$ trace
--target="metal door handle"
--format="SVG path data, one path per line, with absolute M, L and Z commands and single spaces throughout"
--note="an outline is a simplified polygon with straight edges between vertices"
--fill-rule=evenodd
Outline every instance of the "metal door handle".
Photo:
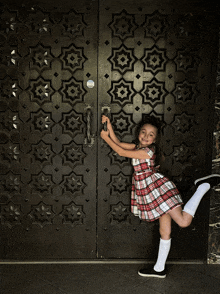
M 86 129 L 87 137 L 87 143 L 90 144 L 91 142 L 91 108 L 87 108 L 86 114 L 87 126 L 87 131 Z
M 104 132 L 105 131 L 107 131 L 107 123 L 106 121 L 103 125 Z
M 89 147 L 91 147 L 94 143 L 94 137 L 91 133 L 91 126 L 92 114 L 92 110 L 90 106 L 89 105 L 86 109 L 86 136 L 84 142 L 84 144 L 88 146 Z
M 111 110 L 109 106 L 104 106 L 104 108 L 103 106 L 101 110 L 102 112 L 105 116 L 109 116 Z M 107 123 L 106 121 L 103 125 L 104 132 L 105 131 L 107 131 Z

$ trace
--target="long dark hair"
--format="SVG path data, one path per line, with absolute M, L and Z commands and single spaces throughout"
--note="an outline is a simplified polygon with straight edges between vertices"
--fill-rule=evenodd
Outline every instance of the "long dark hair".
M 160 147 L 160 143 L 161 127 L 161 123 L 156 117 L 152 116 L 145 116 L 138 124 L 136 128 L 135 134 L 135 138 L 134 142 L 136 145 L 137 148 L 139 144 L 139 135 L 142 128 L 145 124 L 148 124 L 154 126 L 157 130 L 157 135 L 156 142 L 154 143 L 150 146 L 148 147 L 153 147 L 154 145 L 156 158 L 155 161 L 155 165 L 159 165 L 161 160 L 162 160 L 162 153 Z

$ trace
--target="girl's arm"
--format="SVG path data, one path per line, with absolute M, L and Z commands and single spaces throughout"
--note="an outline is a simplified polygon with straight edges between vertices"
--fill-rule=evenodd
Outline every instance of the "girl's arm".
M 109 132 L 109 135 L 112 141 L 116 144 L 124 149 L 131 150 L 133 150 L 135 148 L 135 144 L 131 143 L 127 143 L 123 142 L 120 141 L 115 134 L 111 124 L 110 120 L 107 116 L 103 115 L 102 118 L 102 123 L 108 122 L 107 123 L 107 128 Z
M 109 131 L 106 131 L 102 130 L 101 132 L 101 136 L 104 141 L 120 156 L 131 158 L 140 159 L 150 159 L 150 157 L 146 151 L 146 150 L 143 149 L 135 150 L 135 144 L 133 144 L 134 146 L 133 150 L 125 149 L 122 147 L 116 144 L 109 136 Z

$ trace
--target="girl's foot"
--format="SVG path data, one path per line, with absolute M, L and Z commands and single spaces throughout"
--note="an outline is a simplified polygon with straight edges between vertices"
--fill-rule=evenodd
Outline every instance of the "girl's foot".
M 147 268 L 144 268 L 139 270 L 138 273 L 140 276 L 145 277 L 149 277 L 164 278 L 166 277 L 166 270 L 161 271 L 163 272 L 158 272 L 156 271 L 151 267 Z
M 196 179 L 194 183 L 197 187 L 201 184 L 205 183 L 209 183 L 211 187 L 212 188 L 218 185 L 219 183 L 220 185 L 220 175 L 218 174 L 212 174 L 198 179 L 197 180 Z

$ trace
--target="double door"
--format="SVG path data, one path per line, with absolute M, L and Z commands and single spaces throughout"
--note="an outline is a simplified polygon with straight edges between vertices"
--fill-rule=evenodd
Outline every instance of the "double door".
M 59 1 L 39 1 L 37 5 L 22 1 L 3 1 L 0 32 L 1 52 L 1 117 L 0 122 L 1 190 L 0 194 L 1 216 L 1 232 L 0 253 L 2 259 L 36 260 L 59 259 L 143 259 L 152 259 L 156 257 L 159 237 L 158 222 L 146 223 L 133 216 L 130 211 L 130 202 L 132 167 L 129 159 L 118 156 L 100 138 L 102 113 L 109 115 L 116 133 L 120 140 L 131 142 L 134 138 L 136 125 L 144 115 L 152 115 L 164 121 L 161 142 L 165 156 L 164 172 L 175 182 L 182 193 L 184 202 L 188 199 L 187 193 L 194 179 L 211 171 L 211 143 L 213 103 L 211 99 L 215 72 L 212 66 L 217 54 L 217 30 L 213 19 L 191 1 L 190 11 L 183 5 L 166 2 L 163 6 L 160 1 L 98 1 L 65 1 L 60 5 Z M 204 259 L 206 255 L 208 212 L 208 200 L 204 200 L 191 227 L 183 231 L 173 224 L 173 230 L 179 238 L 173 238 L 173 247 L 169 257 L 173 259 Z M 210 28 L 214 34 L 209 34 Z

